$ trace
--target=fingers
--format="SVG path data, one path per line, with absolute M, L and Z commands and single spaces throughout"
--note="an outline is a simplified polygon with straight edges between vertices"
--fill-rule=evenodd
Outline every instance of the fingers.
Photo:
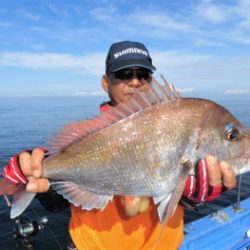
M 20 167 L 23 173 L 27 178 L 28 182 L 26 186 L 26 191 L 29 192 L 44 192 L 48 191 L 49 187 L 49 180 L 44 178 L 40 178 L 42 177 L 42 169 L 43 169 L 42 165 L 42 161 L 44 157 L 45 154 L 43 149 L 37 148 L 33 150 L 31 154 L 27 153 L 29 152 L 24 152 L 19 155 L 19 161 Z
M 32 175 L 37 178 L 41 177 L 42 175 L 42 161 L 44 157 L 44 154 L 45 156 L 44 150 L 37 148 L 32 151 L 31 157 L 31 161 Z
M 147 197 L 137 197 L 129 196 L 125 196 L 123 197 L 122 197 L 121 201 L 124 208 L 125 212 L 127 216 L 132 217 L 140 213 L 144 212 L 148 209 L 150 202 L 149 198 Z
M 207 164 L 209 180 L 209 184 L 213 187 L 215 187 L 219 186 L 223 184 L 225 186 L 229 189 L 234 188 L 236 185 L 236 179 L 235 174 L 233 169 L 227 162 L 223 161 L 219 162 L 215 157 L 211 156 L 204 157 Z
M 32 192 L 41 193 L 46 192 L 48 191 L 50 186 L 49 181 L 48 179 L 44 178 L 40 178 L 38 179 L 31 176 L 32 177 L 28 177 L 28 182 L 26 186 L 26 191 L 28 192 Z
M 235 174 L 233 169 L 227 162 L 223 161 L 220 162 L 220 167 L 222 172 L 223 178 L 223 182 L 224 186 L 225 186 L 229 189 L 231 189 L 235 187 L 237 182 Z
M 122 203 L 124 207 L 125 212 L 127 216 L 132 217 L 138 214 L 139 213 L 140 203 L 140 198 L 138 197 L 129 196 L 125 196 L 124 198 L 123 196 Z
M 26 177 L 30 176 L 32 175 L 31 162 L 31 156 L 28 152 L 24 152 L 19 155 L 19 162 L 21 170 Z
M 141 199 L 139 212 L 141 213 L 145 212 L 148 208 L 150 204 L 150 200 L 149 197 L 142 197 Z
M 209 155 L 205 157 L 205 160 L 207 164 L 208 174 L 209 184 L 214 187 L 221 185 L 222 185 L 222 173 L 220 167 L 219 161 L 214 157 Z
M 19 159 L 20 167 L 23 173 L 26 177 L 33 176 L 37 178 L 41 177 L 42 175 L 42 161 L 44 157 L 45 152 L 41 149 L 37 148 L 33 150 L 31 154 L 27 153 L 29 152 L 24 152 L 19 155 Z

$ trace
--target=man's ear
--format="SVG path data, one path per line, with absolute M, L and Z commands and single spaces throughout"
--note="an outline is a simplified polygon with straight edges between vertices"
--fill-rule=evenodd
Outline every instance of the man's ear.
M 104 91 L 108 93 L 108 78 L 106 74 L 102 76 L 102 87 Z

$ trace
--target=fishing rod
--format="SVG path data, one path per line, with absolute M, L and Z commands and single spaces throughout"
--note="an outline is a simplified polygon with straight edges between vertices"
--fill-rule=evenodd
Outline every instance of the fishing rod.
M 52 237 L 55 241 L 59 249 L 62 250 L 64 249 L 61 244 L 58 240 L 53 232 L 49 226 L 47 225 L 46 227 L 49 232 L 50 233 Z M 39 218 L 39 216 L 35 210 L 31 208 L 31 210 L 35 217 Z M 71 250 L 69 247 L 68 249 L 68 245 L 66 249 L 69 250 L 67 249 Z M 78 249 L 71 249 L 73 250 L 77 250 Z

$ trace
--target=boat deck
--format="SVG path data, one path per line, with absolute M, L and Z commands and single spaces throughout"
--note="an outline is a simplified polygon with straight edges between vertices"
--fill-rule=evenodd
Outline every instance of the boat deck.
M 250 250 L 250 198 L 240 202 L 241 211 L 237 211 L 231 206 L 197 220 L 185 225 L 184 233 L 185 231 L 185 238 L 180 250 L 195 250 L 200 249 L 207 250 L 205 249 L 234 250 L 242 250 L 240 249 Z

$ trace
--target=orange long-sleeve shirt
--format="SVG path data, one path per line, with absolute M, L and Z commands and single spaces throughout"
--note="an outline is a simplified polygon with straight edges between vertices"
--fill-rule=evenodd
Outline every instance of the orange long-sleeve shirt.
M 109 203 L 103 212 L 96 210 L 86 211 L 76 207 L 72 206 L 71 212 L 72 214 L 69 229 L 72 238 L 78 250 L 92 249 L 99 250 L 135 250 L 139 249 L 148 250 L 154 248 L 157 241 L 156 249 L 160 250 L 164 249 L 169 250 L 173 250 L 178 249 L 183 239 L 183 208 L 179 205 L 174 214 L 163 229 L 164 230 L 159 242 L 159 236 L 163 227 L 159 223 L 156 206 L 151 202 L 150 206 L 147 211 L 136 216 L 129 218 L 124 214 L 119 197 L 115 197 L 113 201 Z

